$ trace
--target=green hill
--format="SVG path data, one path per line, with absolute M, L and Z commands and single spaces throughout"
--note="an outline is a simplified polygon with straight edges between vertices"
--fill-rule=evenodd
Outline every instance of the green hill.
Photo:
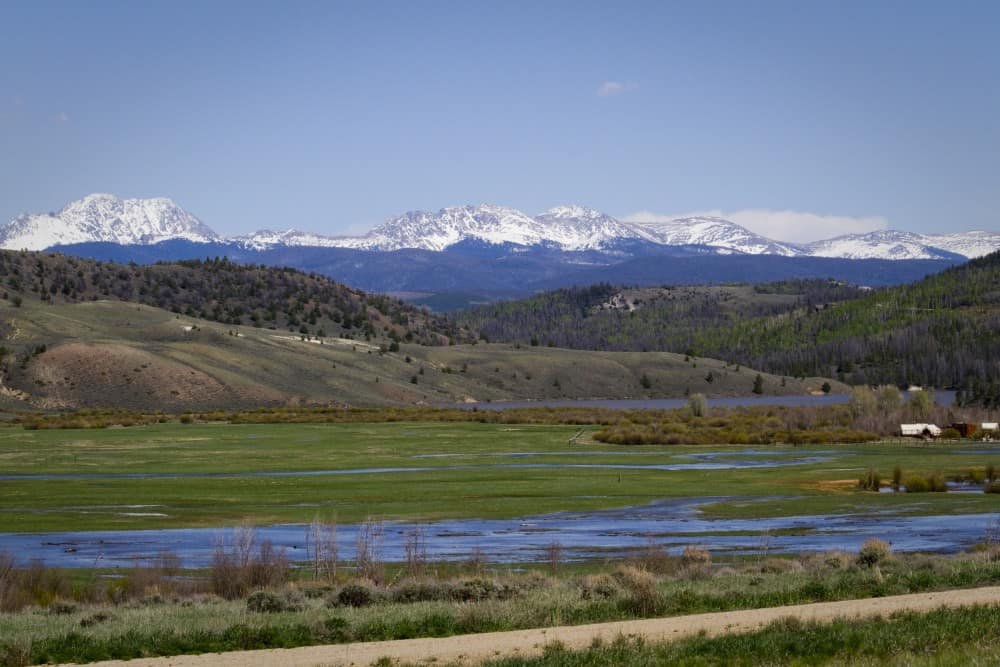
M 711 396 L 750 395 L 757 373 L 725 362 L 668 353 L 592 352 L 526 344 L 485 344 L 470 334 L 470 326 L 434 315 L 394 299 L 355 290 L 325 278 L 293 270 L 238 265 L 223 259 L 139 267 L 89 261 L 56 254 L 0 252 L 0 409 L 60 409 L 112 407 L 146 410 L 228 409 L 283 405 L 348 405 L 431 404 L 477 401 L 591 398 L 677 398 L 696 391 Z M 800 394 L 819 390 L 825 379 L 798 380 L 763 374 L 759 390 L 766 394 Z
M 800 281 L 768 285 L 638 289 L 622 289 L 605 285 L 547 293 L 530 299 L 478 308 L 456 316 L 456 322 L 483 333 L 492 340 L 547 342 L 582 349 L 630 349 L 675 351 L 720 358 L 786 376 L 832 376 L 853 384 L 912 384 L 963 389 L 963 398 L 989 406 L 1000 405 L 1000 253 L 994 253 L 907 285 L 872 292 L 828 281 Z

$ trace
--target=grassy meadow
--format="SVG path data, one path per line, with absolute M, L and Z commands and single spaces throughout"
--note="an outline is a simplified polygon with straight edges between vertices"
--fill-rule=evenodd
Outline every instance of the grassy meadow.
M 177 422 L 125 428 L 40 430 L 0 429 L 0 474 L 13 476 L 0 482 L 0 532 L 253 525 L 310 521 L 316 514 L 346 524 L 371 518 L 425 521 L 444 518 L 510 518 L 556 511 L 624 507 L 667 498 L 732 497 L 703 508 L 712 517 L 768 516 L 882 510 L 921 514 L 995 512 L 997 495 L 948 493 L 882 494 L 857 489 L 857 480 L 872 468 L 887 481 L 897 465 L 908 475 L 939 473 L 948 479 L 980 475 L 990 464 L 1000 469 L 1000 450 L 975 442 L 893 442 L 800 446 L 756 446 L 762 458 L 819 456 L 823 460 L 785 467 L 711 470 L 667 470 L 635 468 L 503 467 L 520 464 L 651 465 L 696 463 L 704 453 L 745 453 L 748 449 L 729 445 L 623 446 L 594 442 L 595 427 L 536 424 L 454 423 L 298 424 L 182 424 Z M 120 508 L 129 505 L 157 505 L 162 516 L 136 516 Z M 64 479 L 16 478 L 21 475 L 68 475 Z M 356 472 L 333 475 L 294 474 L 331 470 Z M 368 472 L 380 468 L 406 468 L 397 472 Z M 157 479 L 114 475 L 165 475 Z M 269 472 L 284 474 L 275 478 L 252 475 Z

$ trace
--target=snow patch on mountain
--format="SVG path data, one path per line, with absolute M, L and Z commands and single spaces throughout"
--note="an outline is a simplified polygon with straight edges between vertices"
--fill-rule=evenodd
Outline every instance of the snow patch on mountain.
M 293 229 L 281 231 L 275 231 L 264 229 L 249 235 L 233 237 L 227 240 L 247 249 L 256 250 L 264 250 L 280 246 L 293 247 L 297 246 L 316 247 L 351 247 L 343 245 L 345 242 L 350 243 L 353 239 L 349 237 L 334 237 Z
M 805 244 L 808 254 L 818 257 L 826 257 L 856 259 L 894 259 L 901 260 L 924 259 L 955 259 L 955 253 L 931 245 L 929 237 L 916 233 L 894 230 L 880 230 L 864 234 L 851 234 Z
M 151 244 L 170 239 L 185 239 L 197 242 L 219 241 L 219 236 L 198 219 L 166 198 L 142 199 L 123 199 L 107 194 L 93 194 L 71 203 L 56 213 L 38 215 L 26 214 L 18 217 L 0 229 L 0 248 L 11 249 L 43 250 L 52 246 L 97 241 L 126 245 Z
M 1000 232 L 978 231 L 944 234 L 933 234 L 925 236 L 927 243 L 932 246 L 970 258 L 980 257 L 1000 249 Z

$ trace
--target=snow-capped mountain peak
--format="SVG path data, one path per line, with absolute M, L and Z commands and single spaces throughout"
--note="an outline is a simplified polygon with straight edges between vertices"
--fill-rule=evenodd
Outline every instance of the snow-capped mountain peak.
M 180 238 L 198 242 L 219 241 L 219 236 L 198 219 L 166 198 L 142 199 L 123 199 L 107 194 L 92 194 L 67 205 L 58 212 L 39 215 L 24 214 L 0 229 L 0 248 L 42 250 L 55 245 L 100 241 L 127 245 L 156 243 L 164 240 Z
M 806 254 L 800 247 L 794 244 L 776 241 L 755 233 L 737 224 L 719 217 L 705 216 L 678 218 L 667 222 L 653 222 L 637 223 L 654 233 L 661 243 L 668 245 L 703 245 L 713 247 L 729 253 L 760 254 L 795 256 Z

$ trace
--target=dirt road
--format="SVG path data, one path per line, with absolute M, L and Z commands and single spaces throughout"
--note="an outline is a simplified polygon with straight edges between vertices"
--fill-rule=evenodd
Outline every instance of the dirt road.
M 439 664 L 453 661 L 471 665 L 492 658 L 510 655 L 538 655 L 545 645 L 557 641 L 572 649 L 587 648 L 596 637 L 610 642 L 621 635 L 642 638 L 650 642 L 668 641 L 705 632 L 710 635 L 753 631 L 781 618 L 794 617 L 807 621 L 829 622 L 837 618 L 858 618 L 888 615 L 897 611 L 929 611 L 939 608 L 1000 603 L 1000 586 L 972 589 L 833 602 L 675 617 L 447 637 L 267 650 L 94 663 L 98 667 L 285 667 L 346 666 L 366 667 L 384 656 L 408 663 L 420 663 L 432 659 Z

